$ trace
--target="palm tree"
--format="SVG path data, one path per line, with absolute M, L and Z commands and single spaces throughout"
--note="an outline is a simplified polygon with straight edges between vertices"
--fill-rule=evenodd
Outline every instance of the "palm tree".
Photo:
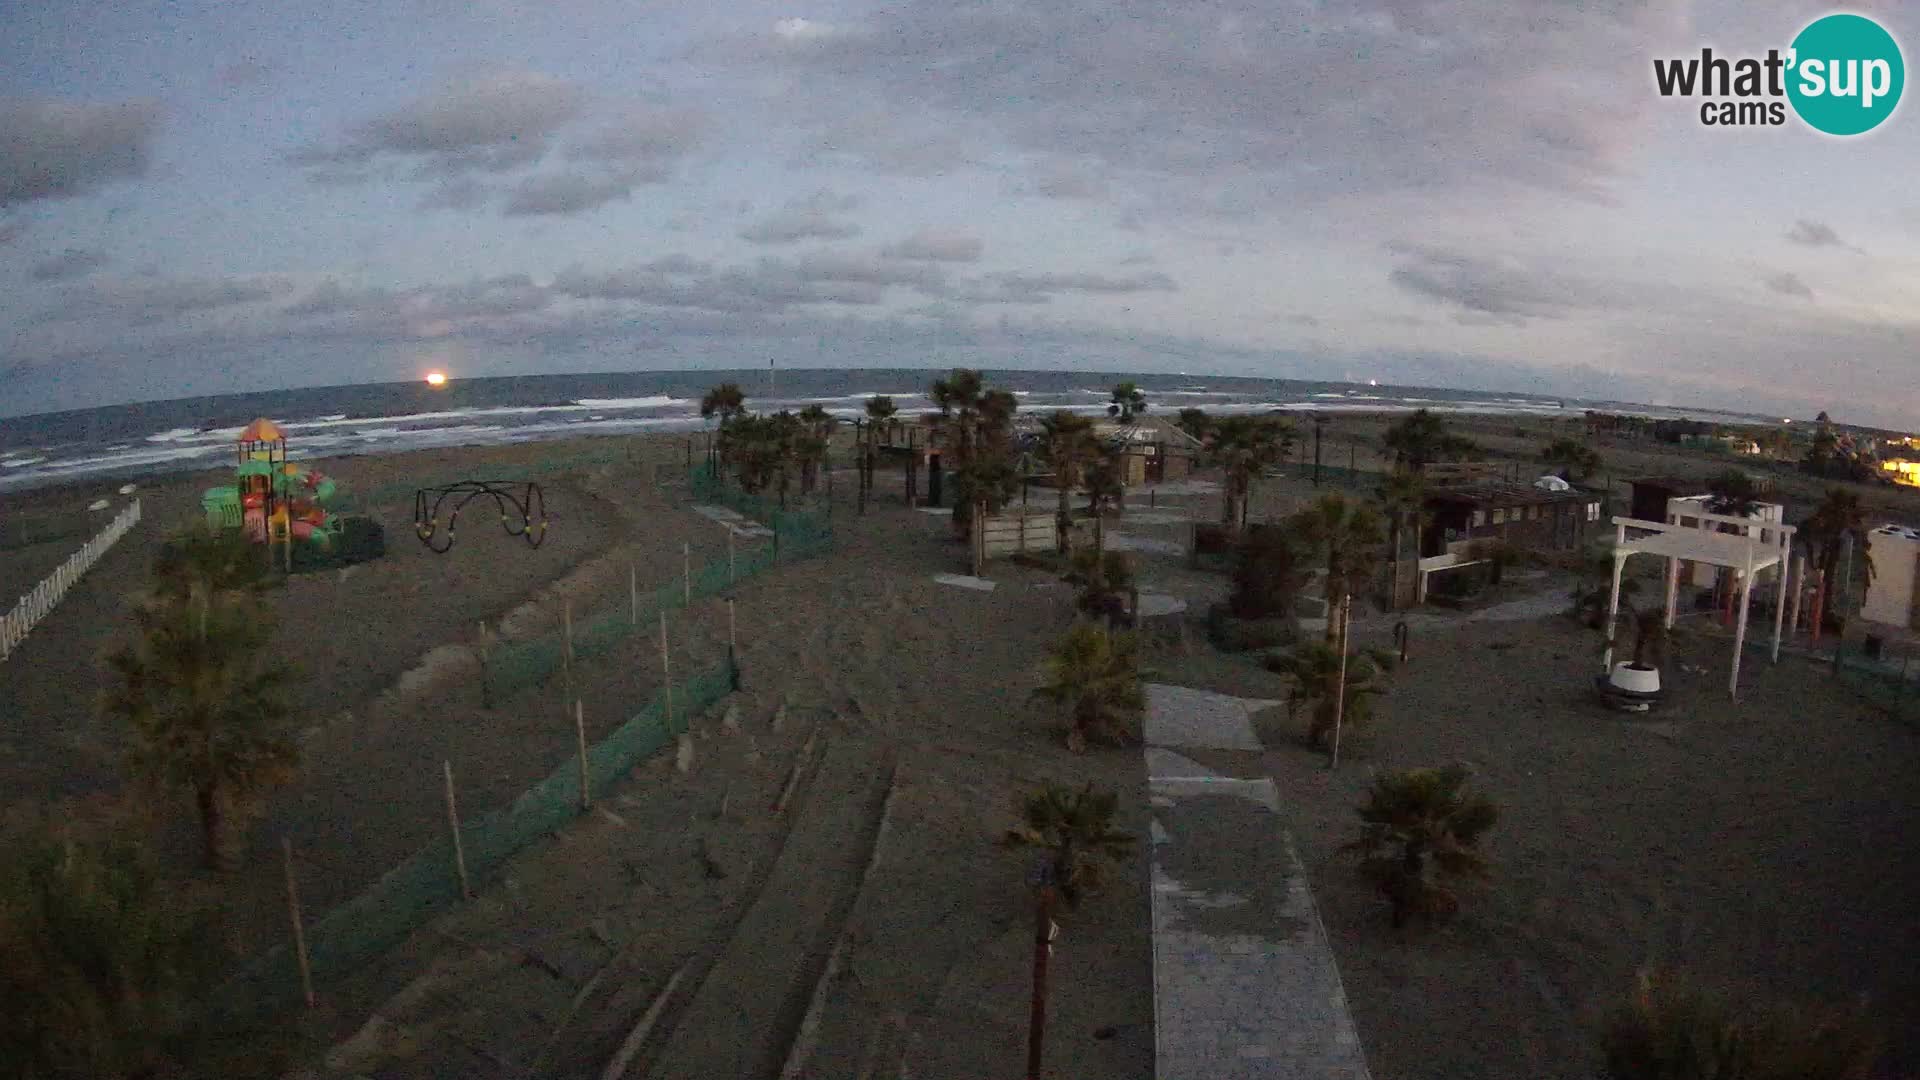
M 1789 1005 L 1757 1006 L 1712 995 L 1674 971 L 1642 971 L 1633 992 L 1609 1018 L 1599 1039 L 1609 1080 L 1865 1080 L 1872 1075 L 1879 1044 L 1860 1012 Z
M 1761 504 L 1761 491 L 1750 475 L 1738 469 L 1726 469 L 1709 481 L 1709 497 L 1704 507 L 1710 513 L 1746 518 L 1752 516 Z
M 1058 547 L 1062 554 L 1071 553 L 1071 494 L 1095 448 L 1092 420 L 1064 410 L 1058 410 L 1041 420 L 1041 455 L 1053 468 L 1058 499 L 1057 521 Z
M 1423 471 L 1427 464 L 1468 453 L 1475 449 L 1472 442 L 1451 433 L 1441 417 L 1424 408 L 1416 411 L 1388 428 L 1383 437 L 1384 446 L 1393 452 L 1395 465 L 1403 465 L 1417 472 Z
M 1077 608 L 1086 614 L 1104 619 L 1110 623 L 1125 610 L 1123 598 L 1135 581 L 1131 559 L 1123 552 L 1105 552 L 1095 549 L 1081 551 L 1073 555 L 1067 581 L 1082 588 L 1077 601 Z
M 130 1078 L 158 1075 L 170 1063 L 172 1045 L 192 1020 L 194 1003 L 220 968 L 221 956 L 208 908 L 163 875 L 152 851 L 134 838 L 129 821 L 76 819 L 68 807 L 58 814 L 14 823 L 0 843 L 0 999 L 10 1003 L 0 1019 L 0 1059 L 18 1076 Z
M 1123 459 L 1120 450 L 1112 445 L 1096 445 L 1095 452 L 1084 471 L 1083 482 L 1089 498 L 1089 510 L 1094 523 L 1095 553 L 1104 553 L 1104 513 L 1109 506 L 1118 506 L 1124 495 L 1124 486 L 1122 482 Z
M 1234 617 L 1247 620 L 1280 618 L 1293 619 L 1302 576 L 1302 559 L 1293 532 L 1277 524 L 1257 523 L 1245 530 L 1235 550 L 1232 585 L 1228 601 L 1228 609 Z
M 1497 820 L 1497 809 L 1488 799 L 1464 791 L 1469 774 L 1465 767 L 1456 765 L 1438 769 L 1423 768 L 1384 773 L 1376 779 L 1366 804 L 1356 809 L 1364 824 L 1360 839 L 1344 846 L 1342 851 L 1361 857 L 1361 869 L 1391 904 L 1393 925 L 1400 928 L 1411 914 L 1444 916 L 1458 909 L 1458 897 L 1442 882 L 1447 879 L 1488 877 L 1487 862 L 1477 849 L 1481 839 Z
M 938 408 L 937 422 L 943 431 L 954 436 L 955 459 L 961 463 L 970 457 L 983 398 L 983 380 L 980 372 L 970 369 L 952 369 L 947 377 L 935 380 L 929 391 L 929 398 Z
M 1390 663 L 1384 655 L 1354 655 L 1346 660 L 1343 686 L 1340 651 L 1332 645 L 1316 642 L 1303 645 L 1289 653 L 1269 655 L 1266 668 L 1290 680 L 1289 709 L 1302 705 L 1309 706 L 1308 745 L 1322 747 L 1337 724 L 1352 729 L 1364 727 L 1373 717 L 1373 701 L 1383 690 L 1378 681 Z
M 724 382 L 712 388 L 702 397 L 700 414 L 704 421 L 718 416 L 722 435 L 721 449 L 723 460 L 725 452 L 725 432 L 731 421 L 745 412 L 745 396 L 737 383 Z
M 1148 411 L 1149 405 L 1143 392 L 1131 380 L 1114 385 L 1111 396 L 1111 402 L 1108 406 L 1108 413 L 1124 425 L 1131 425 L 1137 417 Z
M 1849 489 L 1830 487 L 1821 504 L 1800 527 L 1800 535 L 1805 539 L 1821 577 L 1815 620 L 1816 625 L 1823 619 L 1827 597 L 1837 584 L 1839 560 L 1845 540 L 1850 537 L 1860 554 L 1866 579 L 1871 582 L 1874 572 L 1871 553 L 1870 531 L 1859 496 Z
M 928 395 L 940 409 L 931 419 L 953 439 L 956 492 L 953 519 L 954 530 L 963 536 L 971 526 L 974 500 L 984 494 L 992 511 L 1002 505 L 1013 489 L 994 483 L 979 483 L 989 476 L 1001 476 L 998 466 L 1008 454 L 1007 440 L 1017 406 L 1017 398 L 1006 390 L 984 388 L 981 372 L 969 369 L 953 369 L 948 377 L 934 381 Z M 981 458 L 987 459 L 989 468 L 982 471 L 968 468 Z
M 255 810 L 267 790 L 292 778 L 298 752 L 285 727 L 289 712 L 284 702 L 285 668 L 263 658 L 272 633 L 269 613 L 246 593 L 218 592 L 197 584 L 183 597 L 154 596 L 133 610 L 139 636 L 108 659 L 115 678 L 103 697 L 103 712 L 129 727 L 128 762 L 135 778 L 155 794 L 176 790 L 191 791 L 200 817 L 207 861 L 224 870 L 238 863 L 232 824 Z
M 1203 409 L 1190 407 L 1179 410 L 1177 426 L 1195 439 L 1204 442 L 1214 421 Z
M 1326 639 L 1330 643 L 1339 639 L 1342 629 L 1336 616 L 1346 598 L 1361 590 L 1374 575 L 1384 541 L 1379 516 L 1365 503 L 1350 501 L 1338 493 L 1329 493 L 1295 515 L 1291 523 L 1298 536 L 1309 550 L 1317 552 L 1326 560 L 1325 596 L 1328 607 Z
M 1047 681 L 1033 693 L 1058 708 L 1069 724 L 1068 747 L 1076 753 L 1084 751 L 1089 736 L 1122 741 L 1132 738 L 1138 715 L 1144 704 L 1136 636 L 1131 633 L 1111 633 L 1095 624 L 1079 623 L 1050 649 L 1045 666 Z
M 1053 883 L 1071 909 L 1085 893 L 1099 889 L 1107 862 L 1118 860 L 1132 849 L 1136 837 L 1113 826 L 1117 805 L 1116 793 L 1097 789 L 1091 781 L 1079 791 L 1050 781 L 1037 790 L 1016 800 L 1019 822 L 1007 830 L 1006 842 L 1043 848 L 1048 852 Z
M 865 414 L 867 419 L 865 465 L 866 472 L 865 483 L 872 487 L 875 464 L 875 441 L 883 430 L 890 433 L 897 423 L 897 407 L 893 399 L 886 395 L 874 395 L 865 402 Z
M 1547 464 L 1561 467 L 1564 478 L 1577 484 L 1601 469 L 1602 462 L 1599 454 L 1576 439 L 1562 438 L 1554 441 L 1541 452 L 1541 460 Z
M 1426 487 L 1423 475 L 1410 469 L 1395 468 L 1380 484 L 1376 493 L 1389 521 L 1389 559 L 1393 575 L 1390 595 L 1395 606 L 1399 605 L 1399 571 L 1403 556 L 1402 539 L 1407 521 L 1413 523 L 1418 554 L 1418 538 L 1424 514 Z
M 800 470 L 801 494 L 809 494 L 815 489 L 819 470 L 827 452 L 836 421 L 820 404 L 809 405 L 798 414 L 795 435 L 795 457 Z
M 1292 446 L 1294 431 L 1290 424 L 1265 417 L 1237 415 L 1218 418 L 1207 432 L 1206 447 L 1209 461 L 1225 471 L 1223 521 L 1230 532 L 1237 533 L 1246 524 L 1247 508 L 1253 479 L 1266 469 L 1282 461 Z

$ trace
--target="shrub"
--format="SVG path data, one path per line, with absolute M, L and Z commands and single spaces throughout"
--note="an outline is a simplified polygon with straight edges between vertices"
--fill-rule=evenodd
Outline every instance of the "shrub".
M 1478 850 L 1479 840 L 1497 819 L 1497 809 L 1488 799 L 1464 791 L 1469 772 L 1463 765 L 1440 768 L 1423 768 L 1385 773 L 1376 778 L 1367 803 L 1356 809 L 1364 824 L 1361 838 L 1343 847 L 1343 852 L 1361 857 L 1361 872 L 1371 879 L 1391 906 L 1393 925 L 1400 928 L 1411 914 L 1443 918 L 1458 910 L 1458 897 L 1445 883 L 1454 879 L 1488 877 L 1487 863 Z
M 1241 619 L 1262 619 L 1293 615 L 1302 577 L 1302 559 L 1295 543 L 1288 531 L 1276 524 L 1253 524 L 1247 529 L 1235 550 L 1235 560 L 1228 606 L 1234 616 Z
M 1208 609 L 1208 637 L 1215 647 L 1226 652 L 1242 652 L 1267 649 L 1290 644 L 1298 638 L 1298 627 L 1290 614 L 1263 619 L 1241 619 L 1232 615 L 1228 605 L 1216 604 Z
M 1609 1019 L 1600 1039 L 1606 1074 L 1613 1080 L 1867 1080 L 1874 1061 L 1878 1044 L 1858 1013 L 1793 1006 L 1738 1006 L 1698 988 L 1675 973 L 1641 973 L 1634 991 Z

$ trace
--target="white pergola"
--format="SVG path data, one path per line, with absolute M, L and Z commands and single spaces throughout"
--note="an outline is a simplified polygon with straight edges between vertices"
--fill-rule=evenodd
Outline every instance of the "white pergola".
M 1611 673 L 1623 569 L 1627 559 L 1639 553 L 1666 558 L 1665 625 L 1671 628 L 1675 620 L 1680 562 L 1684 560 L 1729 568 L 1735 571 L 1739 602 L 1729 686 L 1729 695 L 1737 700 L 1737 686 L 1754 582 L 1760 572 L 1778 566 L 1771 660 L 1777 663 L 1785 613 L 1792 526 L 1729 515 L 1689 512 L 1687 525 L 1613 516 L 1617 530 L 1608 616 L 1608 642 L 1602 670 Z M 1721 532 L 1719 525 L 1735 526 L 1739 532 Z

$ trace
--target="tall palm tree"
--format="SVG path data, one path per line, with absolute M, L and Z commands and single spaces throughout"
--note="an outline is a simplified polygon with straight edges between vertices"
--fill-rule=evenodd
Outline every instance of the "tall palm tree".
M 1865 576 L 1870 582 L 1874 574 L 1869 527 L 1864 508 L 1857 493 L 1844 488 L 1834 487 L 1828 489 L 1822 502 L 1800 527 L 1800 534 L 1806 542 L 1822 578 L 1815 620 L 1817 624 L 1823 618 L 1827 599 L 1837 584 L 1839 562 L 1844 542 L 1850 537 L 1855 548 L 1859 551 Z
M 1118 506 L 1125 493 L 1122 481 L 1124 462 L 1121 450 L 1116 446 L 1096 444 L 1094 452 L 1082 474 L 1083 483 L 1089 498 L 1089 507 L 1094 524 L 1095 551 L 1104 554 L 1104 514 L 1108 506 Z
M 152 851 L 135 839 L 130 822 L 96 821 L 63 807 L 59 813 L 13 823 L 0 842 L 0 1000 L 9 1003 L 0 1020 L 0 1055 L 15 1075 L 30 1077 L 92 1077 L 119 1080 L 156 1075 L 169 1063 L 171 1045 L 191 1021 L 194 1004 L 219 969 L 222 956 L 206 905 L 165 878 Z
M 1396 606 L 1399 602 L 1399 570 L 1403 556 L 1402 538 L 1408 523 L 1412 523 L 1418 552 L 1418 539 L 1424 516 L 1426 485 L 1422 475 L 1410 469 L 1396 468 L 1384 479 L 1375 492 L 1389 521 L 1388 555 L 1393 577 L 1390 593 Z
M 103 696 L 103 712 L 128 726 L 127 760 L 135 779 L 155 794 L 183 790 L 193 794 L 209 865 L 228 870 L 239 861 L 234 825 L 257 809 L 266 792 L 292 778 L 298 750 L 287 729 L 288 711 L 284 698 L 285 668 L 266 658 L 272 626 L 268 612 L 249 595 L 193 587 L 184 599 L 153 598 L 133 609 L 138 637 L 107 660 L 115 678 Z
M 1292 522 L 1297 534 L 1309 549 L 1321 554 L 1326 568 L 1325 593 L 1328 610 L 1326 638 L 1329 643 L 1339 639 L 1342 630 L 1337 615 L 1347 598 L 1364 588 L 1377 567 L 1384 541 L 1378 515 L 1365 503 L 1350 501 L 1339 493 L 1329 493 L 1295 515 Z
M 1065 555 L 1071 553 L 1071 494 L 1095 451 L 1092 420 L 1064 410 L 1058 410 L 1041 420 L 1041 454 L 1054 470 L 1058 501 L 1056 526 L 1059 551 Z
M 943 432 L 954 437 L 954 457 L 962 463 L 970 457 L 983 401 L 983 380 L 980 371 L 969 369 L 953 369 L 947 377 L 935 380 L 930 388 L 928 397 L 939 409 L 937 421 Z
M 898 422 L 896 418 L 897 407 L 893 399 L 886 395 L 874 395 L 865 402 L 866 428 L 865 468 L 866 472 L 865 482 L 867 486 L 872 487 L 875 467 L 876 441 L 883 430 L 890 433 Z
M 1362 859 L 1361 868 L 1391 905 L 1394 927 L 1401 927 L 1410 914 L 1447 915 L 1458 909 L 1458 898 L 1442 881 L 1448 879 L 1488 876 L 1487 862 L 1478 850 L 1480 840 L 1498 819 L 1497 809 L 1489 800 L 1465 791 L 1469 771 L 1458 765 L 1438 769 L 1426 768 L 1383 773 L 1375 781 L 1367 802 L 1357 809 L 1363 823 L 1362 837 L 1341 849 Z
M 1373 716 L 1373 701 L 1383 689 L 1378 680 L 1388 664 L 1386 658 L 1362 654 L 1347 658 L 1343 683 L 1340 654 L 1335 647 L 1314 641 L 1287 653 L 1269 655 L 1266 668 L 1291 680 L 1288 706 L 1303 705 L 1309 707 L 1308 744 L 1322 747 L 1338 721 L 1345 728 L 1355 729 L 1365 726 Z
M 1124 425 L 1131 425 L 1137 417 L 1147 412 L 1149 404 L 1143 392 L 1132 381 L 1126 381 L 1113 386 L 1108 414 Z
M 1049 652 L 1045 665 L 1046 681 L 1033 695 L 1054 705 L 1068 722 L 1068 747 L 1076 753 L 1084 750 L 1089 737 L 1106 737 L 1120 742 L 1133 737 L 1139 713 L 1144 706 L 1137 638 L 1131 633 L 1111 633 L 1095 624 L 1078 622 Z
M 1223 468 L 1225 474 L 1223 522 L 1231 532 L 1238 532 L 1245 525 L 1252 482 L 1263 470 L 1282 461 L 1291 448 L 1294 432 L 1291 424 L 1267 417 L 1236 415 L 1217 418 L 1206 432 L 1206 448 L 1209 461 Z
M 1117 860 L 1131 850 L 1137 838 L 1113 825 L 1118 800 L 1114 791 L 1097 789 L 1092 782 L 1078 790 L 1049 781 L 1036 791 L 1017 799 L 1018 823 L 1006 831 L 1007 842 L 1043 848 L 1048 852 L 1053 881 L 1069 908 L 1077 906 L 1082 895 L 1099 887 L 1106 863 Z
M 825 458 L 836 421 L 820 404 L 814 403 L 809 405 L 798 414 L 795 435 L 795 457 L 800 470 L 801 492 L 806 495 L 815 489 L 819 470 Z

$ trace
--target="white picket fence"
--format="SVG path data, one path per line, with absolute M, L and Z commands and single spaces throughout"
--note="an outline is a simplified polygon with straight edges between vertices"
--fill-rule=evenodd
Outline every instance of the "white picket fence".
M 108 526 L 71 555 L 51 574 L 30 592 L 20 598 L 13 610 L 0 618 L 0 661 L 7 659 L 20 645 L 38 622 L 53 610 L 71 587 L 124 535 L 141 521 L 141 502 L 136 499 L 116 516 Z

